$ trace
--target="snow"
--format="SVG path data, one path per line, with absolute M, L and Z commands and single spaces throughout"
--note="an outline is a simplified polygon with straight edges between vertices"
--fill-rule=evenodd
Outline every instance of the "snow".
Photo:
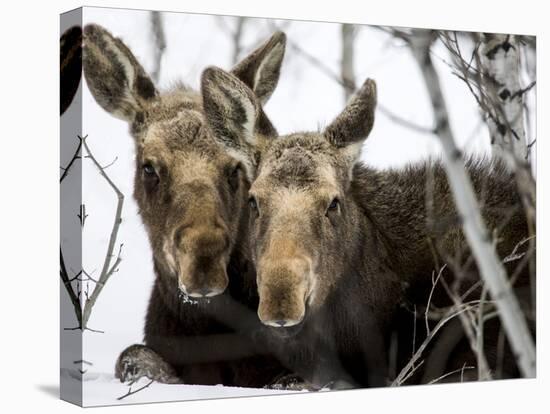
M 155 382 L 151 383 L 147 378 L 140 379 L 131 386 L 122 383 L 111 374 L 94 372 L 86 372 L 82 383 L 85 390 L 83 406 L 87 407 L 157 402 L 186 401 L 209 399 L 273 395 L 297 393 L 298 391 L 228 387 L 220 385 L 213 386 L 178 384 L 162 384 Z M 61 375 L 64 379 L 67 386 L 79 387 L 81 384 L 78 373 L 62 369 Z M 130 391 L 135 393 L 127 395 Z

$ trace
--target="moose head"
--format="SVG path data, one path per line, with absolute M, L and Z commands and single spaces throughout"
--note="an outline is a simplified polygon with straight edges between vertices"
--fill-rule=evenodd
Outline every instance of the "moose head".
M 221 294 L 228 285 L 227 267 L 247 217 L 246 205 L 249 180 L 253 173 L 253 164 L 239 152 L 229 150 L 217 142 L 214 135 L 219 132 L 205 121 L 203 98 L 199 93 L 182 84 L 161 93 L 127 46 L 100 26 L 91 24 L 84 28 L 84 73 L 89 88 L 97 103 L 110 114 L 127 122 L 135 145 L 135 164 L 134 195 L 150 239 L 157 273 L 177 284 L 184 293 L 193 297 L 209 297 Z M 277 84 L 285 48 L 285 34 L 278 32 L 235 67 L 231 72 L 250 88 L 257 103 L 266 102 Z M 254 132 L 267 136 L 273 136 L 277 133 L 262 110 L 258 109 Z
M 307 311 L 313 312 L 321 306 L 344 272 L 346 252 L 355 243 L 350 228 L 357 225 L 360 213 L 350 193 L 353 168 L 360 154 L 362 145 L 373 127 L 376 102 L 376 83 L 372 80 L 367 80 L 333 122 L 320 132 L 294 133 L 269 142 L 254 133 L 259 117 L 260 103 L 249 88 L 234 76 L 219 69 L 208 69 L 203 76 L 203 85 L 208 85 L 209 93 L 204 93 L 206 115 L 212 125 L 219 131 L 239 131 L 232 134 L 225 134 L 225 145 L 240 149 L 243 155 L 259 153 L 259 161 L 254 180 L 249 191 L 249 220 L 251 255 L 256 265 L 259 300 L 258 316 L 265 325 L 279 328 L 299 325 L 307 315 Z

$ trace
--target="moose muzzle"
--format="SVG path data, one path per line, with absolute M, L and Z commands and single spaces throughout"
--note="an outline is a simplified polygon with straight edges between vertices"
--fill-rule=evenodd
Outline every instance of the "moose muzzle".
M 227 231 L 221 226 L 206 228 L 207 227 L 188 228 L 176 232 L 176 238 L 182 238 L 176 241 L 176 245 L 180 246 L 178 261 L 178 281 L 180 289 L 189 296 L 198 298 L 215 296 L 224 292 L 228 285 L 229 281 L 226 268 L 229 260 L 229 237 Z
M 293 258 L 291 259 L 268 261 L 259 269 L 258 282 L 259 301 L 258 316 L 263 324 L 277 328 L 284 328 L 298 325 L 305 318 L 307 296 L 309 291 L 311 266 L 305 258 Z

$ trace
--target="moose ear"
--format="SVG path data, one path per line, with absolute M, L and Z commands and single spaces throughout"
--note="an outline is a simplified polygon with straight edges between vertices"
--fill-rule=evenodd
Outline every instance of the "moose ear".
M 370 133 L 374 123 L 374 117 L 377 100 L 377 90 L 375 80 L 367 79 L 360 89 L 352 97 L 345 108 L 329 126 L 324 130 L 324 135 L 328 141 L 336 147 L 340 148 L 344 151 L 355 161 L 359 155 L 363 143 Z
M 230 147 L 239 148 L 256 144 L 255 132 L 261 110 L 260 105 L 252 91 L 242 82 L 234 76 L 220 68 L 210 67 L 204 70 L 201 80 L 201 91 L 203 98 L 203 106 L 207 119 L 217 138 L 221 140 Z
M 146 103 L 157 96 L 157 91 L 153 83 L 128 47 L 120 39 L 113 37 L 106 29 L 91 23 L 84 28 L 84 36 L 83 61 L 85 78 L 92 94 L 99 105 L 108 112 L 121 119 L 131 122 L 137 113 L 142 111 Z
M 267 102 L 277 85 L 280 75 L 281 66 L 284 56 L 286 45 L 286 35 L 282 32 L 278 31 L 271 36 L 268 40 L 249 55 L 232 69 L 231 73 L 237 77 L 247 85 L 255 94 L 262 105 Z
M 254 162 L 252 154 L 257 146 L 257 137 L 256 132 L 262 111 L 259 103 L 253 92 L 242 82 L 231 74 L 219 68 L 210 67 L 204 70 L 201 79 L 201 92 L 203 99 L 203 107 L 207 121 L 214 133 L 216 139 L 220 141 L 231 155 L 242 161 L 247 169 L 247 174 L 251 177 L 254 172 L 252 166 Z
M 78 89 L 80 83 L 82 71 L 82 30 L 80 26 L 73 26 L 64 32 L 60 39 L 60 113 L 63 114 L 70 105 Z

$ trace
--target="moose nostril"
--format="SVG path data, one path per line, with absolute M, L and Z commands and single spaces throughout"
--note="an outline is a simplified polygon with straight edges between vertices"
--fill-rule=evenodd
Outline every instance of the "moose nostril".
M 208 288 L 199 288 L 188 292 L 187 294 L 192 297 L 198 298 L 207 297 L 207 296 L 212 294 L 212 289 Z
M 199 291 L 200 294 L 205 297 L 212 293 L 212 289 L 211 289 L 207 287 L 203 287 L 205 288 L 200 288 Z
M 222 294 L 224 291 L 224 289 L 214 288 L 198 288 L 196 289 L 188 292 L 187 295 L 196 298 L 209 298 Z
M 301 322 L 302 319 L 280 319 L 268 320 L 264 320 L 260 318 L 260 319 L 264 325 L 270 326 L 278 329 L 281 328 L 286 328 L 291 327 L 297 325 Z

